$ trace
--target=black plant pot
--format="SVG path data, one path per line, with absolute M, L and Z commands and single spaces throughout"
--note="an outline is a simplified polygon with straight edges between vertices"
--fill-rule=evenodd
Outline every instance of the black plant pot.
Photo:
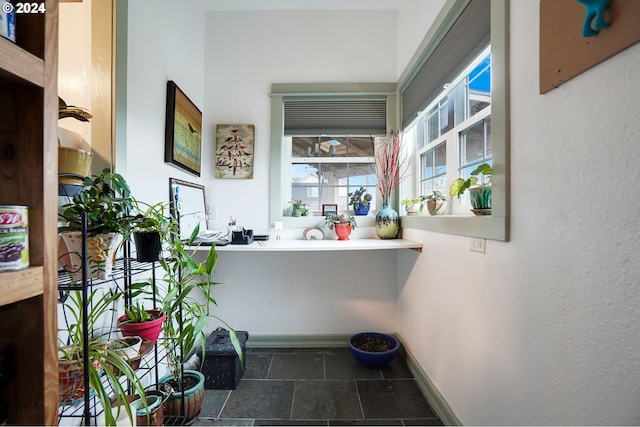
M 356 360 L 365 366 L 370 368 L 377 369 L 387 366 L 396 356 L 400 347 L 399 341 L 394 337 L 390 335 L 376 332 L 364 332 L 353 335 L 349 340 L 349 351 Z M 362 339 L 367 340 L 381 340 L 388 341 L 390 345 L 386 351 L 369 351 L 359 347 L 359 341 Z
M 162 248 L 161 239 L 159 232 L 135 232 L 133 233 L 136 249 L 136 259 L 140 262 L 151 262 L 158 261 L 159 259 Z

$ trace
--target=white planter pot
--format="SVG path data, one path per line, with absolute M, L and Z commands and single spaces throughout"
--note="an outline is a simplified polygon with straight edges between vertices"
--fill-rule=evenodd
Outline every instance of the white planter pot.
M 89 237 L 87 239 L 87 254 L 88 278 L 96 278 L 104 280 L 110 276 L 111 274 L 116 251 L 119 245 L 122 241 L 122 235 L 118 233 L 108 233 Z M 72 273 L 73 280 L 82 280 L 82 235 L 80 231 L 59 232 L 59 263 L 61 268 Z

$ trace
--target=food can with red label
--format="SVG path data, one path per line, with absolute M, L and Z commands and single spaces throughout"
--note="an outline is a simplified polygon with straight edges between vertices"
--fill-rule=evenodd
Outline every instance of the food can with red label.
M 0 271 L 17 270 L 25 268 L 29 266 L 28 231 L 28 208 L 25 206 L 0 206 Z

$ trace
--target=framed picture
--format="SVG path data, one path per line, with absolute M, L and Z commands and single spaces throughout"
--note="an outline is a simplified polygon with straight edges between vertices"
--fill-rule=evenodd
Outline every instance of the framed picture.
M 218 124 L 216 131 L 216 155 L 215 178 L 243 179 L 253 179 L 255 126 L 252 124 Z
M 171 163 L 199 177 L 201 173 L 201 152 L 202 130 L 202 113 L 173 81 L 167 81 L 167 90 L 166 120 L 165 137 L 165 162 Z
M 337 204 L 323 204 L 322 207 L 322 215 L 325 216 L 329 214 L 337 214 L 338 206 Z

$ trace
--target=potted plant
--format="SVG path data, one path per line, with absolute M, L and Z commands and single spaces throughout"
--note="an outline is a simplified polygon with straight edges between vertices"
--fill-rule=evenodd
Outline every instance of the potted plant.
M 160 260 L 160 264 L 164 271 L 164 277 L 158 280 L 157 292 L 162 311 L 168 314 L 162 330 L 164 338 L 162 343 L 167 355 L 169 374 L 160 379 L 160 383 L 168 383 L 174 390 L 166 403 L 165 415 L 184 416 L 188 422 L 198 414 L 204 398 L 204 376 L 198 371 L 184 370 L 183 362 L 192 356 L 198 346 L 206 355 L 206 338 L 205 329 L 208 319 L 215 318 L 229 328 L 231 343 L 242 361 L 241 345 L 234 330 L 221 319 L 212 313 L 211 307 L 217 305 L 212 293 L 212 287 L 218 283 L 213 280 L 214 269 L 217 263 L 217 253 L 214 245 L 209 248 L 204 261 L 198 262 L 194 259 L 195 251 L 187 249 L 194 244 L 200 228 L 196 226 L 187 242 L 183 243 L 176 233 L 170 232 L 165 235 L 167 255 Z M 146 294 L 151 298 L 151 288 L 149 282 L 133 283 L 132 288 L 136 295 Z M 175 229 L 175 220 L 171 219 L 170 229 Z M 183 397 L 185 406 L 181 408 Z
M 293 199 L 293 200 L 289 202 L 292 204 L 292 216 L 294 217 L 307 216 L 309 212 L 308 208 L 308 204 L 299 199 Z
M 419 197 L 417 198 L 407 198 L 403 199 L 401 203 L 404 207 L 407 215 L 416 215 L 422 212 L 423 208 L 423 199 Z
M 442 195 L 440 191 L 433 191 L 431 195 L 427 196 L 422 196 L 423 201 L 425 202 L 429 213 L 434 216 L 437 215 L 441 215 L 445 213 L 447 204 L 447 198 Z
M 141 396 L 145 395 L 144 387 L 122 352 L 115 350 L 100 338 L 89 335 L 87 331 L 93 331 L 98 321 L 108 312 L 114 310 L 114 302 L 121 297 L 120 292 L 106 291 L 96 287 L 91 290 L 84 305 L 81 291 L 72 291 L 64 303 L 70 319 L 66 328 L 60 329 L 58 351 L 59 399 L 60 405 L 72 405 L 82 402 L 86 397 L 85 368 L 91 393 L 95 393 L 104 409 L 104 420 L 107 425 L 115 425 L 116 419 L 124 415 L 120 412 L 124 410 L 130 421 L 136 416 L 128 404 L 129 390 L 122 385 L 122 376 L 133 390 Z M 115 408 L 112 407 L 112 401 L 116 403 Z M 85 309 L 87 314 L 84 320 Z
M 396 356 L 400 347 L 399 341 L 391 335 L 377 332 L 361 332 L 350 337 L 348 345 L 350 352 L 357 361 L 370 368 L 380 369 L 388 365 Z
M 349 240 L 349 237 L 353 229 L 355 229 L 357 225 L 355 218 L 344 213 L 340 214 L 332 214 L 334 213 L 325 215 L 325 222 L 330 230 L 334 230 L 339 240 Z
M 142 202 L 134 201 L 137 213 L 132 219 L 131 225 L 133 237 L 136 249 L 136 259 L 140 262 L 152 262 L 159 261 L 162 248 L 162 239 L 164 234 L 169 233 L 169 215 L 167 203 L 158 203 L 144 208 Z
M 122 331 L 123 336 L 139 336 L 144 340 L 150 341 L 152 343 L 156 343 L 161 332 L 163 323 L 166 318 L 166 312 L 155 309 L 146 309 L 142 303 L 138 302 L 130 307 L 125 307 L 125 314 L 121 316 L 117 319 L 117 325 Z
M 58 152 L 58 171 L 61 183 L 66 184 L 81 185 L 85 176 L 89 176 L 93 155 L 91 152 L 78 148 L 62 146 L 59 141 Z M 88 122 L 93 116 L 84 108 L 68 105 L 63 99 L 59 97 L 59 119 L 68 118 L 72 118 L 84 122 Z
M 483 163 L 471 172 L 470 177 L 465 180 L 461 178 L 456 179 L 452 184 L 450 188 L 450 193 L 451 197 L 456 196 L 460 197 L 469 188 L 471 205 L 473 206 L 472 212 L 476 215 L 491 215 L 491 181 L 492 167 L 487 163 Z M 480 176 L 480 182 L 478 183 L 478 176 Z
M 360 187 L 359 189 L 351 193 L 348 193 L 349 201 L 348 205 L 353 207 L 355 215 L 359 215 L 363 216 L 368 214 L 370 207 L 370 203 L 372 199 L 372 195 L 368 193 L 364 187 Z
M 82 243 L 83 217 L 86 217 L 88 278 L 106 279 L 110 275 L 115 253 L 124 236 L 128 237 L 131 219 L 129 213 L 133 206 L 128 185 L 122 176 L 105 168 L 101 173 L 85 179 L 83 189 L 72 197 L 71 202 L 62 206 L 61 220 L 67 223 L 59 229 L 61 239 L 59 250 L 61 267 L 73 273 L 73 279 L 79 281 L 82 277 Z

